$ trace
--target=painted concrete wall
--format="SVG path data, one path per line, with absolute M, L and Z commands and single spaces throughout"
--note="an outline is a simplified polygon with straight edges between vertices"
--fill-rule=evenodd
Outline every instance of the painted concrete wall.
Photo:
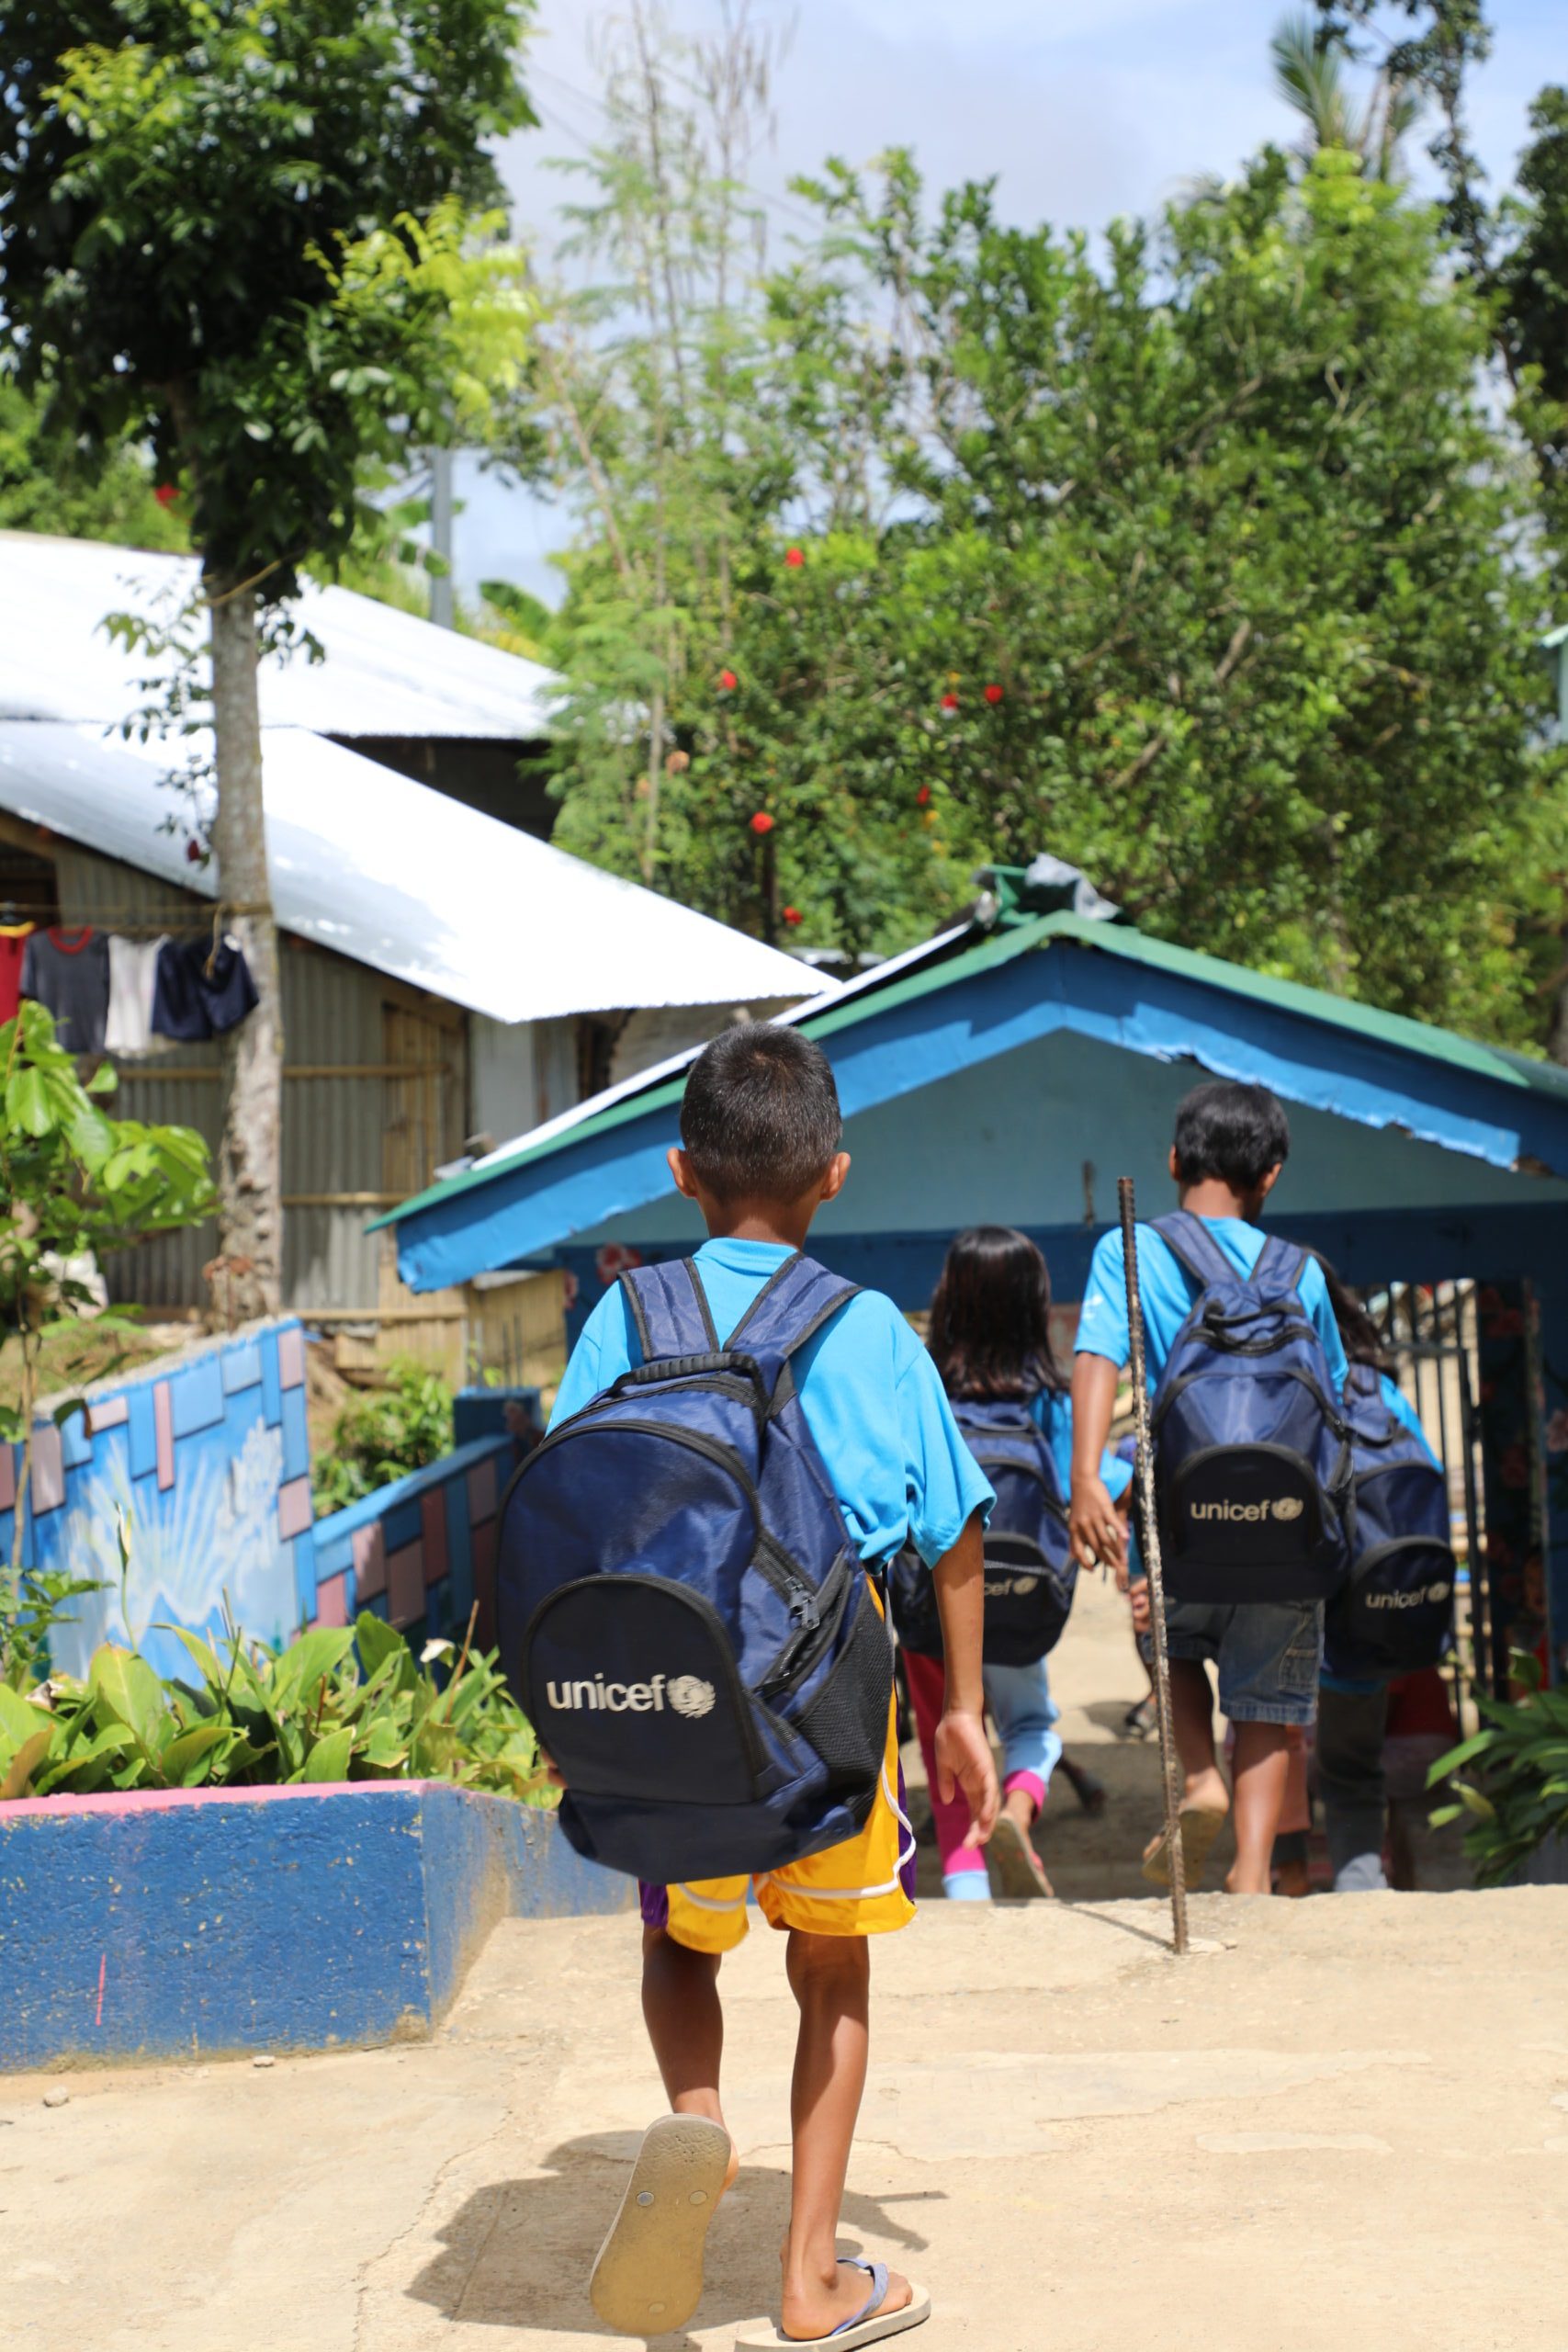
M 635 1901 L 633 1883 L 574 1855 L 549 1813 L 424 1781 L 302 1788 L 155 1792 L 0 1804 L 0 1925 L 6 1996 L 0 2004 L 0 2074 L 62 2064 L 161 2061 L 260 2050 L 305 2050 L 426 2036 L 439 2021 L 497 1919 L 622 1911 Z
M 307 1624 L 345 1625 L 366 1606 L 406 1632 L 461 1633 L 476 1600 L 480 1645 L 494 1642 L 495 1524 L 502 1490 L 520 1451 L 506 1408 L 534 1392 L 481 1392 L 467 1410 L 464 1443 L 440 1461 L 323 1520 L 313 1519 L 306 1409 L 304 1331 L 292 1317 L 197 1346 L 138 1375 L 89 1389 L 86 1414 L 38 1424 L 26 1512 L 24 1559 L 98 1580 L 101 1589 L 73 1602 L 74 1620 L 54 1638 L 54 1666 L 80 1675 L 101 1641 L 136 1647 L 162 1675 L 185 1673 L 189 1663 L 170 1625 L 221 1636 L 226 1615 L 259 1641 L 283 1645 Z M 9 1551 L 21 1449 L 0 1445 L 0 1557 Z M 122 1577 L 118 1544 L 122 1526 L 130 1560 Z
M 495 1640 L 496 1519 L 502 1490 L 516 1455 L 511 1436 L 498 1433 L 477 1438 L 439 1461 L 313 1524 L 292 1545 L 298 1605 L 303 1622 L 330 1625 L 348 1624 L 366 1607 L 405 1632 L 461 1633 L 477 1601 L 476 1638 L 482 1648 Z
M 297 1321 L 288 1318 L 203 1344 L 118 1381 L 97 1384 L 87 1391 L 87 1411 L 35 1430 L 29 1492 L 24 1498 L 26 1561 L 99 1580 L 103 1589 L 75 1602 L 75 1623 L 59 1635 L 54 1662 L 64 1672 L 82 1673 L 99 1641 L 134 1645 L 162 1674 L 184 1670 L 185 1652 L 163 1624 L 220 1631 L 225 1596 L 237 1622 L 264 1641 L 287 1641 L 299 1626 L 294 1544 L 311 1519 L 305 1389 L 305 1337 Z M 0 1547 L 9 1553 L 21 1449 L 0 1445 Z M 130 1559 L 122 1580 L 118 1536 L 123 1525 Z

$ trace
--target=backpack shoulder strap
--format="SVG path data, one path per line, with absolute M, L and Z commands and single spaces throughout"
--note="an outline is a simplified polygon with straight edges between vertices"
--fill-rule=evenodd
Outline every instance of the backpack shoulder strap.
M 812 1339 L 858 1291 L 858 1285 L 834 1274 L 811 1259 L 799 1253 L 785 1261 L 759 1293 L 724 1345 L 739 1349 L 761 1361 L 782 1366 Z
M 1253 1268 L 1251 1279 L 1256 1284 L 1268 1278 L 1276 1287 L 1299 1291 L 1306 1262 L 1305 1252 L 1279 1235 L 1269 1234 Z
M 1187 1273 L 1203 1289 L 1216 1283 L 1234 1282 L 1244 1279 L 1200 1219 L 1190 1212 L 1179 1209 L 1153 1221 L 1152 1229 L 1158 1234 Z
M 626 1270 L 619 1279 L 645 1363 L 658 1360 L 718 1351 L 718 1342 L 698 1269 L 692 1259 Z

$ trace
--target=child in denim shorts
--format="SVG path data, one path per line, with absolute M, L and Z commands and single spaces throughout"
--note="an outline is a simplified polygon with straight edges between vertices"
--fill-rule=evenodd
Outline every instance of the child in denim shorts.
M 1166 1611 L 1175 1733 L 1184 1777 L 1180 1827 L 1189 1885 L 1200 1883 L 1210 1849 L 1234 1805 L 1216 1754 L 1208 1662 L 1217 1666 L 1220 1709 L 1236 1728 L 1234 1809 L 1235 1859 L 1225 1883 L 1230 1893 L 1270 1893 L 1272 1850 L 1287 1785 L 1289 1729 L 1314 1721 L 1322 1650 L 1322 1603 L 1199 1603 L 1170 1600 Z M 1289 1125 L 1279 1101 L 1263 1087 L 1213 1080 L 1193 1090 L 1179 1107 L 1169 1165 L 1182 1208 L 1202 1218 L 1218 1247 L 1243 1275 L 1250 1273 L 1265 1244 L 1258 1218 L 1289 1153 Z M 1122 1371 L 1130 1353 L 1122 1238 L 1112 1229 L 1095 1250 L 1077 1335 L 1073 1395 L 1075 1430 L 1071 1529 L 1080 1560 L 1111 1562 L 1125 1588 L 1128 1577 L 1125 1531 L 1099 1472 Z M 1147 1374 L 1152 1393 L 1195 1296 L 1195 1284 L 1156 1231 L 1139 1226 L 1137 1250 Z M 1325 1349 L 1337 1396 L 1346 1379 L 1346 1358 L 1321 1269 L 1311 1258 L 1303 1265 L 1299 1295 Z M 1157 1884 L 1168 1881 L 1169 1860 L 1163 1830 L 1145 1853 L 1144 1873 Z

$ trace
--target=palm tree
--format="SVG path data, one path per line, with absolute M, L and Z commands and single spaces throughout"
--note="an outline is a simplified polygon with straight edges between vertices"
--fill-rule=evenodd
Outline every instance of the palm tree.
M 1306 124 L 1301 151 L 1308 155 L 1325 147 L 1340 147 L 1359 157 L 1363 169 L 1386 181 L 1400 169 L 1399 146 L 1419 114 L 1419 98 L 1409 86 L 1381 73 L 1363 108 L 1348 87 L 1345 77 L 1346 53 L 1333 38 L 1303 14 L 1282 20 L 1270 42 L 1277 91 Z

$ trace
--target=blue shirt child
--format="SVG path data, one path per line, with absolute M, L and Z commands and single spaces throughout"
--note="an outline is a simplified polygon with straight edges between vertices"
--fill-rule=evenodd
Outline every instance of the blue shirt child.
M 862 1560 L 880 1564 L 911 1541 L 928 1566 L 934 1566 L 953 1546 L 976 1510 L 988 1511 L 995 1494 L 959 1432 L 931 1360 L 906 1319 L 885 1295 L 863 1290 L 794 1359 L 798 1397 Z M 618 1285 L 595 1306 L 568 1366 L 550 1418 L 553 1429 L 641 1361 L 641 1350 Z M 716 1331 L 727 1337 L 775 1271 L 792 1254 L 785 1245 L 729 1238 L 709 1239 L 694 1254 Z
M 1197 1287 L 1164 1240 L 1150 1226 L 1137 1227 L 1139 1287 L 1145 1327 L 1146 1372 L 1151 1391 L 1156 1386 L 1177 1337 L 1192 1306 Z M 1119 1366 L 1126 1365 L 1130 1351 L 1123 1244 L 1120 1228 L 1111 1228 L 1095 1247 L 1077 1336 L 1075 1352 L 1102 1355 Z M 1348 1367 L 1321 1267 L 1310 1257 L 1304 1259 L 1298 1286 L 1302 1304 L 1325 1348 L 1336 1398 L 1341 1395 Z M 1203 1218 L 1208 1233 L 1241 1274 L 1251 1274 L 1268 1237 L 1262 1228 L 1236 1217 Z

